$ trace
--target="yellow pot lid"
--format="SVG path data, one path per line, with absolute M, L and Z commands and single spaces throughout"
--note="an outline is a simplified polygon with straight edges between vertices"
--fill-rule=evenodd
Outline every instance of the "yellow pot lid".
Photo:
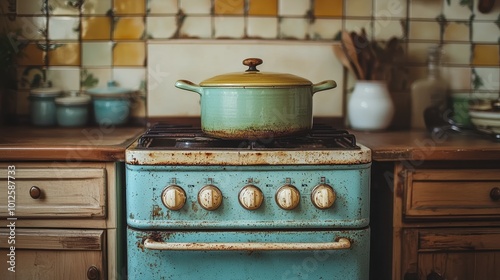
M 256 67 L 264 62 L 258 58 L 248 58 L 243 60 L 243 64 L 249 67 L 245 72 L 237 72 L 218 75 L 200 82 L 200 86 L 205 87 L 286 87 L 307 86 L 311 86 L 312 82 L 304 78 L 290 74 L 282 73 L 265 72 L 265 73 L 259 71 Z

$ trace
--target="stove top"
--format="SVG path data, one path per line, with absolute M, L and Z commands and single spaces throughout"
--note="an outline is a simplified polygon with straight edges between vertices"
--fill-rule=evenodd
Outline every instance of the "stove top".
M 280 138 L 256 139 L 249 139 L 233 140 L 214 138 L 207 135 L 198 127 L 186 125 L 177 125 L 158 123 L 149 128 L 140 138 L 137 145 L 136 149 L 161 150 L 268 150 L 355 150 L 360 148 L 356 143 L 356 139 L 354 135 L 345 130 L 336 129 L 329 126 L 320 124 L 314 125 L 312 129 L 306 134 Z

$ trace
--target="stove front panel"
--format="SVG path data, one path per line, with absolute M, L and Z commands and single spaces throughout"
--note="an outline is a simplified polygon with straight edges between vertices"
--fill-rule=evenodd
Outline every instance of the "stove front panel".
M 127 222 L 130 227 L 141 229 L 259 229 L 357 228 L 369 226 L 369 206 L 370 164 L 359 164 L 357 165 L 310 165 L 292 166 L 288 165 L 258 166 L 163 166 L 127 165 Z M 320 209 L 313 204 L 311 196 L 315 186 L 325 184 L 331 186 L 335 194 L 335 200 L 330 208 Z M 243 207 L 239 197 L 240 191 L 249 184 L 261 190 L 263 201 L 258 209 L 248 210 Z M 174 194 L 165 195 L 164 189 L 175 184 L 185 192 L 185 203 L 179 210 L 170 210 L 165 206 L 164 201 L 178 201 L 183 197 Z M 220 190 L 220 194 L 213 192 L 205 192 L 200 196 L 202 200 L 208 198 L 221 204 L 214 210 L 205 210 L 199 202 L 199 191 L 206 185 L 216 186 Z M 298 200 L 298 204 L 294 209 L 286 210 L 277 204 L 276 192 L 284 185 L 294 185 L 298 195 L 294 198 L 285 190 L 280 198 L 284 204 L 295 204 Z M 246 201 L 254 205 L 260 197 L 251 195 Z
M 225 279 L 229 280 L 256 279 L 274 279 L 278 280 L 305 279 L 352 280 L 368 279 L 369 265 L 370 230 L 366 228 L 355 230 L 316 230 L 310 231 L 304 230 L 296 231 L 292 230 L 284 231 L 146 231 L 129 228 L 127 232 L 128 236 L 128 279 Z M 321 243 L 336 242 L 340 238 L 347 238 L 350 242 L 350 247 L 337 250 L 278 250 L 266 251 L 236 250 L 236 251 L 220 249 L 198 251 L 152 250 L 145 247 L 144 241 L 150 239 L 164 243 L 194 243 L 198 244 L 211 243 L 248 243 L 252 244 L 256 242 L 289 244 L 294 243 L 299 244 L 304 242 Z

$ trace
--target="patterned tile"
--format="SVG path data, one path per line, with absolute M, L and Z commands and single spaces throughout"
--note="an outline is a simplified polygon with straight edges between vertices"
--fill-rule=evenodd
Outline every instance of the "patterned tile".
M 113 0 L 113 10 L 116 15 L 144 15 L 146 11 L 146 5 L 145 0 Z
M 29 43 L 23 48 L 21 50 L 17 60 L 17 63 L 22 66 L 25 65 L 45 65 L 45 56 L 46 54 L 44 50 L 36 43 Z
M 76 90 L 80 90 L 80 69 L 77 67 L 50 67 L 46 70 L 47 74 L 47 80 L 51 82 L 53 87 L 59 88 L 64 91 Z
M 480 90 L 486 90 L 484 91 L 494 92 L 498 97 L 498 93 L 500 89 L 500 83 L 499 79 L 500 75 L 500 68 L 498 67 L 493 68 L 491 67 L 475 67 L 474 70 L 480 79 L 481 83 L 476 87 Z
M 83 89 L 98 87 L 102 88 L 107 86 L 108 81 L 112 80 L 112 68 L 92 68 L 80 68 L 80 87 Z
M 309 38 L 316 40 L 333 40 L 338 32 L 342 29 L 342 21 L 339 19 L 316 19 L 310 26 L 309 34 Z
M 212 38 L 212 18 L 203 16 L 186 16 L 180 29 L 180 38 Z
M 449 20 L 469 20 L 472 14 L 472 5 L 473 1 L 445 1 L 443 12 L 444 16 Z
M 46 17 L 40 16 L 34 16 L 30 17 L 18 16 L 11 26 L 12 29 L 18 31 L 21 38 L 29 40 L 41 40 L 46 39 L 47 31 L 47 21 Z
M 279 35 L 281 39 L 296 39 L 301 40 L 306 39 L 309 32 L 309 23 L 308 19 L 304 18 L 283 18 L 280 22 L 280 33 Z
M 112 7 L 112 0 L 85 0 L 83 3 L 81 10 L 83 15 L 103 15 L 107 14 L 111 11 Z
M 49 65 L 54 66 L 79 66 L 81 61 L 80 54 L 80 44 L 75 42 L 76 43 L 63 43 L 51 42 L 49 51 L 47 52 Z
M 207 15 L 211 14 L 211 0 L 179 0 L 180 6 L 180 10 L 181 8 L 183 12 L 188 15 L 196 14 Z
M 49 14 L 54 15 L 67 15 L 74 16 L 79 15 L 80 11 L 80 7 L 76 4 L 77 2 L 78 1 L 73 1 L 53 0 L 47 0 L 47 6 L 49 10 Z

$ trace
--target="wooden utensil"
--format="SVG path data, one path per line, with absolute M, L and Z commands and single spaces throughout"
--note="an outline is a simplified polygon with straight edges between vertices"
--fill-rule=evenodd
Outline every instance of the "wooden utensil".
M 357 77 L 359 76 L 355 69 L 353 68 L 351 63 L 346 55 L 346 54 L 343 49 L 341 44 L 337 44 L 332 46 L 333 51 L 336 56 L 344 66 L 345 67 L 352 73 Z
M 359 64 L 356 47 L 355 46 L 350 34 L 346 31 L 342 31 L 341 38 L 342 45 L 344 52 L 345 52 L 347 57 L 358 74 L 357 77 L 360 80 L 364 80 L 365 76 L 363 70 Z

